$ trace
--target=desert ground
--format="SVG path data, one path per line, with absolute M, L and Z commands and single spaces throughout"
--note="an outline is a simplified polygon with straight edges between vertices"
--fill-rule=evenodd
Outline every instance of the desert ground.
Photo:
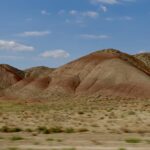
M 63 150 L 110 150 L 149 150 L 150 144 L 150 100 L 144 99 L 124 99 L 92 98 L 73 98 L 67 97 L 59 98 L 55 96 L 49 100 L 39 101 L 26 100 L 19 101 L 21 100 L 0 100 L 0 149 L 3 150 Z

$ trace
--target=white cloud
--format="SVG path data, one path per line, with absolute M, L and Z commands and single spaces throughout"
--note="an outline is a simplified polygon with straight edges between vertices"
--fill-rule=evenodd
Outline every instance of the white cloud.
M 30 31 L 28 32 L 24 32 L 18 35 L 26 37 L 32 37 L 45 36 L 51 34 L 51 32 L 49 31 Z
M 115 18 L 109 17 L 108 17 L 104 20 L 109 21 L 129 21 L 133 20 L 133 18 L 129 16 L 124 16 L 122 17 L 115 17 L 117 18 L 113 17 Z
M 72 10 L 68 13 L 71 15 L 77 15 L 78 13 L 78 11 L 74 10 Z
M 106 39 L 111 38 L 107 35 L 99 35 L 87 34 L 83 34 L 79 36 L 82 38 L 87 39 L 91 39 L 95 40 L 100 39 Z
M 115 19 L 111 17 L 108 17 L 104 19 L 107 21 L 114 21 Z
M 97 18 L 99 15 L 99 13 L 95 11 L 86 11 L 88 12 L 83 12 L 82 15 L 86 17 L 95 18 Z
M 89 0 L 92 2 L 90 3 L 97 4 L 103 3 L 106 4 L 111 4 L 111 5 L 120 3 L 125 2 L 133 2 L 137 0 Z
M 145 50 L 141 50 L 137 53 L 147 53 L 149 51 Z
M 40 55 L 45 58 L 50 58 L 48 57 L 53 58 L 66 58 L 70 56 L 70 55 L 67 51 L 60 49 L 55 49 L 57 50 L 47 51 L 44 52 Z
M 93 18 L 97 18 L 99 15 L 100 14 L 96 11 L 89 11 L 91 10 L 82 12 L 80 11 L 74 10 L 70 10 L 69 13 L 71 15 L 81 19 L 81 18 L 86 17 Z
M 133 20 L 133 18 L 129 16 L 126 16 L 118 18 L 121 20 L 127 20 L 128 21 Z
M 102 5 L 100 7 L 103 12 L 107 12 L 107 10 L 108 10 L 106 6 Z
M 34 51 L 34 47 L 26 45 L 13 41 L 0 40 L 0 50 L 16 51 Z
M 121 0 L 91 0 L 91 2 L 97 4 L 95 3 L 99 3 L 112 4 L 116 4 Z
M 41 13 L 43 15 L 50 15 L 50 13 L 48 11 L 44 10 L 42 10 Z

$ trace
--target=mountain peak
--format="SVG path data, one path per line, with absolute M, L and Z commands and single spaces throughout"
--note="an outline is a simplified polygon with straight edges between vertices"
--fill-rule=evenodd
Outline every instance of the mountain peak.
M 105 53 L 116 53 L 114 54 L 119 53 L 123 53 L 121 51 L 111 48 L 107 48 L 109 49 L 105 49 L 96 51 L 96 52 Z

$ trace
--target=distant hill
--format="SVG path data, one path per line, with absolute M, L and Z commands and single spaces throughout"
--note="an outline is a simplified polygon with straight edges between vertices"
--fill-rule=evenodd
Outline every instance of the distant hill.
M 14 84 L 23 79 L 25 74 L 24 73 L 24 72 L 18 69 L 6 64 L 0 64 L 0 90 L 7 88 Z
M 150 53 L 142 53 L 138 54 L 134 55 L 134 56 L 143 62 L 144 62 L 144 64 L 150 68 Z
M 80 58 L 60 67 L 56 69 L 51 69 L 43 67 L 32 68 L 25 71 L 26 77 L 20 81 L 5 90 L 4 91 L 4 95 L 9 95 L 17 97 L 15 98 L 30 99 L 50 99 L 52 95 L 57 95 L 56 96 L 61 94 L 71 96 L 97 96 L 117 97 L 126 98 L 150 98 L 150 68 L 143 62 L 135 57 L 117 50 L 113 49 L 104 49 L 106 50 L 97 51 Z
M 26 79 L 28 77 L 35 78 L 39 78 L 43 77 L 47 75 L 56 69 L 52 68 L 49 68 L 44 66 L 37 66 L 39 67 L 35 67 L 24 70 Z
M 148 67 L 144 63 L 132 56 L 113 49 L 105 49 L 107 50 L 97 51 L 92 53 L 67 64 L 57 69 L 50 75 L 51 79 L 51 82 L 47 91 L 58 91 L 68 93 L 74 93 L 77 95 L 93 95 L 97 94 L 102 95 L 116 96 L 125 97 L 150 97 L 149 87 L 150 89 L 150 71 Z

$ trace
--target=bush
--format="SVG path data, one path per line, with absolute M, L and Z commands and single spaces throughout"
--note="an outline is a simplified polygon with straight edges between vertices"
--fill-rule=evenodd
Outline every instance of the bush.
M 18 148 L 13 147 L 9 147 L 11 148 L 8 148 L 8 150 L 18 150 Z
M 89 130 L 85 128 L 81 128 L 77 130 L 79 131 L 77 132 L 87 132 Z
M 67 133 L 74 133 L 76 131 L 72 128 L 66 128 L 64 132 Z
M 33 130 L 29 128 L 25 129 L 26 132 L 33 132 Z
M 85 113 L 83 111 L 79 111 L 78 114 L 83 115 Z
M 50 127 L 50 132 L 53 133 L 62 133 L 63 131 L 62 127 L 52 127 L 51 129 Z
M 7 132 L 5 133 L 10 132 L 10 130 L 7 126 L 3 126 L 0 130 L 2 132 Z
M 135 138 L 132 138 L 124 140 L 128 143 L 140 143 L 142 141 L 139 139 Z
M 15 128 L 11 128 L 10 131 L 13 132 L 21 132 L 22 130 L 22 129 L 17 127 Z
M 117 150 L 127 150 L 124 148 L 120 148 Z
M 21 140 L 25 139 L 19 136 L 14 136 L 9 139 L 13 141 L 15 141 Z
M 48 134 L 50 134 L 50 130 L 45 127 L 38 127 L 37 130 L 39 133 Z
M 21 132 L 22 130 L 22 129 L 17 127 L 13 128 L 10 128 L 6 126 L 3 126 L 0 130 L 2 132 L 7 132 L 5 133 L 14 132 Z

